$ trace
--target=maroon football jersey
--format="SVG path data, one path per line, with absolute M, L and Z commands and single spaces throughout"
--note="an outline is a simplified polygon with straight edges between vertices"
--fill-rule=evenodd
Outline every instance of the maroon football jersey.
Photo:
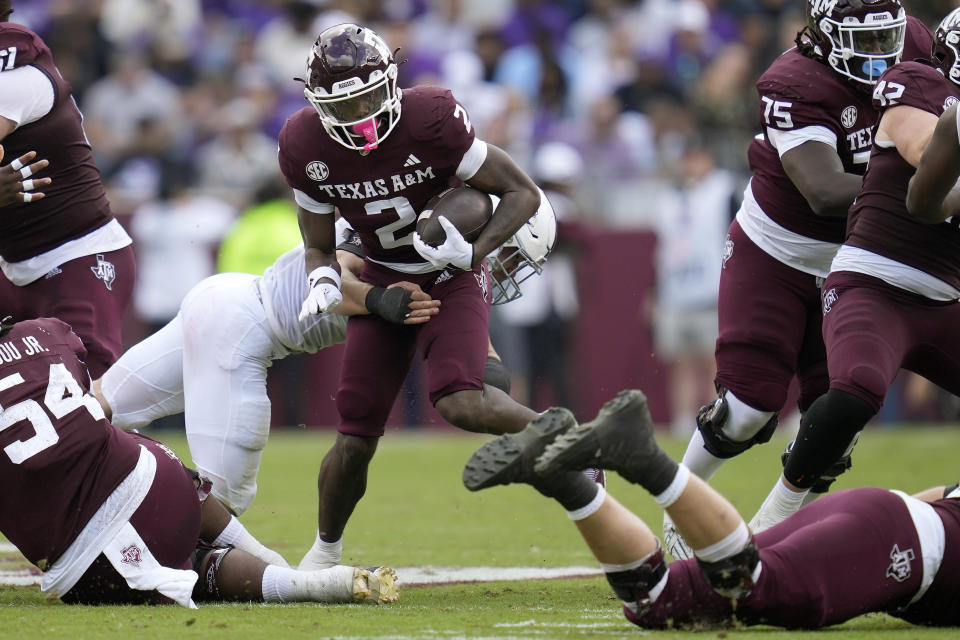
M 421 86 L 402 90 L 402 116 L 390 135 L 366 156 L 342 146 L 326 133 L 314 108 L 306 106 L 288 119 L 279 136 L 279 165 L 289 185 L 319 202 L 333 205 L 358 233 L 365 254 L 371 259 L 382 262 L 412 264 L 426 262 L 413 248 L 412 240 L 417 215 L 431 197 L 457 181 L 455 171 L 474 141 L 475 133 L 465 109 L 455 100 L 450 91 L 436 87 Z
M 960 263 L 956 260 L 960 247 L 960 221 L 952 220 L 933 225 L 923 224 L 908 214 L 905 203 L 908 183 L 916 170 L 892 147 L 874 146 L 862 189 L 850 211 L 846 244 L 873 252 L 926 272 L 960 289 Z M 886 71 L 879 79 L 874 94 L 874 104 L 880 112 L 897 105 L 906 105 L 940 116 L 947 107 L 958 102 L 960 87 L 945 78 L 937 69 L 919 62 L 903 62 Z
M 0 253 L 7 262 L 18 262 L 40 254 L 86 234 L 106 224 L 112 217 L 99 172 L 94 162 L 90 146 L 82 128 L 82 117 L 74 101 L 69 84 L 63 79 L 55 65 L 50 50 L 37 35 L 24 26 L 11 23 L 0 23 L 0 49 L 8 52 L 0 69 L 1 74 L 13 62 L 12 69 L 31 65 L 43 72 L 54 86 L 54 101 L 52 110 L 39 120 L 19 127 L 2 140 L 5 164 L 29 151 L 37 151 L 38 158 L 50 160 L 50 166 L 38 175 L 52 178 L 52 183 L 43 189 L 46 198 L 30 203 L 16 203 L 0 208 Z
M 0 487 L 0 531 L 35 565 L 45 570 L 62 554 L 113 490 L 135 468 L 140 450 L 131 437 L 93 414 L 103 415 L 96 400 L 89 395 L 89 374 L 79 358 L 86 354 L 79 339 L 66 324 L 55 318 L 22 321 L 0 339 Z
M 776 59 L 755 84 L 760 98 L 759 110 L 762 129 L 789 131 L 815 126 L 826 127 L 836 137 L 836 149 L 847 173 L 864 174 L 872 143 L 872 130 L 877 121 L 877 114 L 871 103 L 870 88 L 857 85 L 836 73 L 827 64 L 805 57 L 794 47 Z M 754 139 L 748 149 L 748 158 L 753 175 L 751 186 L 754 196 L 766 215 L 785 228 L 809 238 L 840 244 L 844 239 L 845 222 L 843 218 L 817 216 L 783 169 L 777 150 L 769 143 L 764 135 Z M 908 17 L 903 60 L 930 56 L 932 37 L 928 28 L 915 18 Z

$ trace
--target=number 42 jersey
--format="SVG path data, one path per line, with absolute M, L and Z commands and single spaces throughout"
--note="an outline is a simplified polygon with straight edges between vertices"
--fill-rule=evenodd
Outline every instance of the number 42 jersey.
M 421 86 L 402 90 L 400 120 L 388 137 L 366 155 L 340 145 L 327 134 L 314 107 L 305 107 L 288 119 L 279 136 L 279 164 L 288 184 L 293 188 L 298 205 L 316 214 L 330 214 L 337 210 L 357 232 L 366 258 L 403 273 L 425 273 L 436 270 L 415 251 L 412 240 L 417 215 L 431 197 L 449 186 L 471 178 L 486 159 L 486 144 L 478 139 L 465 109 L 455 100 L 450 91 L 436 87 Z

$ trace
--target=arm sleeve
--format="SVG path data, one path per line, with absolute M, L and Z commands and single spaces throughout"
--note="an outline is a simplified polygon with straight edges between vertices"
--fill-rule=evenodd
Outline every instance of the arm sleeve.
M 797 147 L 806 142 L 813 141 L 824 143 L 835 149 L 837 148 L 836 136 L 829 128 L 821 126 L 810 126 L 787 131 L 771 128 L 766 128 L 766 136 L 771 145 L 777 150 L 780 157 L 792 149 Z
M 311 212 L 319 214 L 330 214 L 334 213 L 334 205 L 327 203 L 322 203 L 312 198 L 302 191 L 298 189 L 294 188 L 294 197 L 297 204 L 304 209 Z
M 48 77 L 36 67 L 24 66 L 0 73 L 0 116 L 16 123 L 18 127 L 38 120 L 51 111 L 54 103 L 54 88 Z

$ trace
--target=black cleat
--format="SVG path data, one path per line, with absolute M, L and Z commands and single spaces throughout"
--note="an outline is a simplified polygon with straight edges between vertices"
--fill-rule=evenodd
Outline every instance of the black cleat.
M 535 481 L 539 479 L 533 471 L 533 463 L 547 445 L 559 435 L 576 425 L 576 420 L 568 409 L 553 407 L 532 420 L 522 431 L 515 434 L 506 434 L 486 443 L 475 452 L 465 466 L 462 477 L 464 485 L 472 492 L 493 486 Z
M 662 452 L 654 439 L 654 427 L 647 405 L 645 396 L 640 390 L 624 390 L 611 400 L 605 403 L 593 421 L 576 426 L 554 440 L 536 461 L 534 469 L 537 474 L 552 474 L 562 471 L 597 467 L 622 472 L 628 467 L 642 467 Z

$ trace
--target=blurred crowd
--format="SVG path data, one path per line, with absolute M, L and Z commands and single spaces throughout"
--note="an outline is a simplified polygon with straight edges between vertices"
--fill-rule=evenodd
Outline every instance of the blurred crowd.
M 560 201 L 561 223 L 570 228 L 657 233 L 656 296 L 637 313 L 654 333 L 656 350 L 678 376 L 671 414 L 678 430 L 693 426 L 691 410 L 710 399 L 717 282 L 724 235 L 748 176 L 746 147 L 759 128 L 754 81 L 778 54 L 790 46 L 804 19 L 802 0 L 259 0 L 21 0 L 12 19 L 42 34 L 74 91 L 113 206 L 135 237 L 139 276 L 134 310 L 145 327 L 158 327 L 174 315 L 186 290 L 216 269 L 217 250 L 222 247 L 220 268 L 256 272 L 298 240 L 295 210 L 279 178 L 276 137 L 286 117 L 306 105 L 299 77 L 317 33 L 334 24 L 351 21 L 377 29 L 401 60 L 399 85 L 437 84 L 452 88 L 482 138 L 505 149 Z M 507 364 L 519 374 L 518 392 L 538 406 L 571 399 L 567 366 L 554 341 L 569 341 L 578 312 L 574 270 L 575 250 L 560 250 L 533 290 L 495 316 L 497 339 L 520 347 L 505 349 Z M 908 11 L 932 25 L 957 3 L 945 0 L 905 0 Z M 538 400 L 538 380 L 555 376 Z M 265 229 L 277 246 L 264 247 Z

